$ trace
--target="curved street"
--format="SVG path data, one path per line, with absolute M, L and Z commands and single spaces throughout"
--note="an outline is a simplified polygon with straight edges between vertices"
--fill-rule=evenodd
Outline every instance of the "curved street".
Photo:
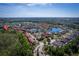
M 34 56 L 45 56 L 44 52 L 43 51 L 44 43 L 43 42 L 39 42 L 39 43 L 36 47 L 33 52 L 34 52 Z

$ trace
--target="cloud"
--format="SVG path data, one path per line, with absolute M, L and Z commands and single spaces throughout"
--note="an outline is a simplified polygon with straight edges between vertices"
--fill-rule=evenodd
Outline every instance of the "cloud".
M 8 3 L 10 4 L 6 3 L 4 3 L 0 4 L 0 5 L 5 6 L 24 6 L 28 7 L 26 6 L 30 7 L 33 6 L 31 7 L 36 6 L 52 6 L 52 4 L 50 3 Z
M 25 5 L 30 6 L 48 6 L 52 4 L 47 3 L 29 3 Z
M 36 6 L 38 4 L 28 3 L 30 4 L 25 4 L 28 6 Z

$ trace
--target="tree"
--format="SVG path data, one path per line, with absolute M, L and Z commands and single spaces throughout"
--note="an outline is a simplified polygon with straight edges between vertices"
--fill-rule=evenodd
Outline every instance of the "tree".
M 29 43 L 27 39 L 24 37 L 23 33 L 19 32 L 17 34 L 19 38 L 19 40 L 21 44 L 21 46 L 19 52 L 20 54 L 18 55 L 28 55 L 28 56 L 32 55 L 32 48 Z

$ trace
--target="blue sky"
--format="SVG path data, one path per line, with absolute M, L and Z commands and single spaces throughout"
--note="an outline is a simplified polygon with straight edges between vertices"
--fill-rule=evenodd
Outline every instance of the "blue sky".
M 66 4 L 62 3 L 64 4 L 58 3 L 37 3 L 39 4 L 35 3 L 0 3 L 0 17 L 79 17 L 79 4 L 77 3 L 72 3 L 74 4 L 70 3 L 64 3 Z

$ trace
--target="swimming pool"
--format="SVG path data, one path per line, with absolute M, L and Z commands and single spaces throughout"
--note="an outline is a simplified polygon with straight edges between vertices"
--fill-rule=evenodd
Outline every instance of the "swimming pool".
M 49 32 L 56 33 L 62 32 L 62 29 L 58 27 L 54 28 L 49 29 Z

